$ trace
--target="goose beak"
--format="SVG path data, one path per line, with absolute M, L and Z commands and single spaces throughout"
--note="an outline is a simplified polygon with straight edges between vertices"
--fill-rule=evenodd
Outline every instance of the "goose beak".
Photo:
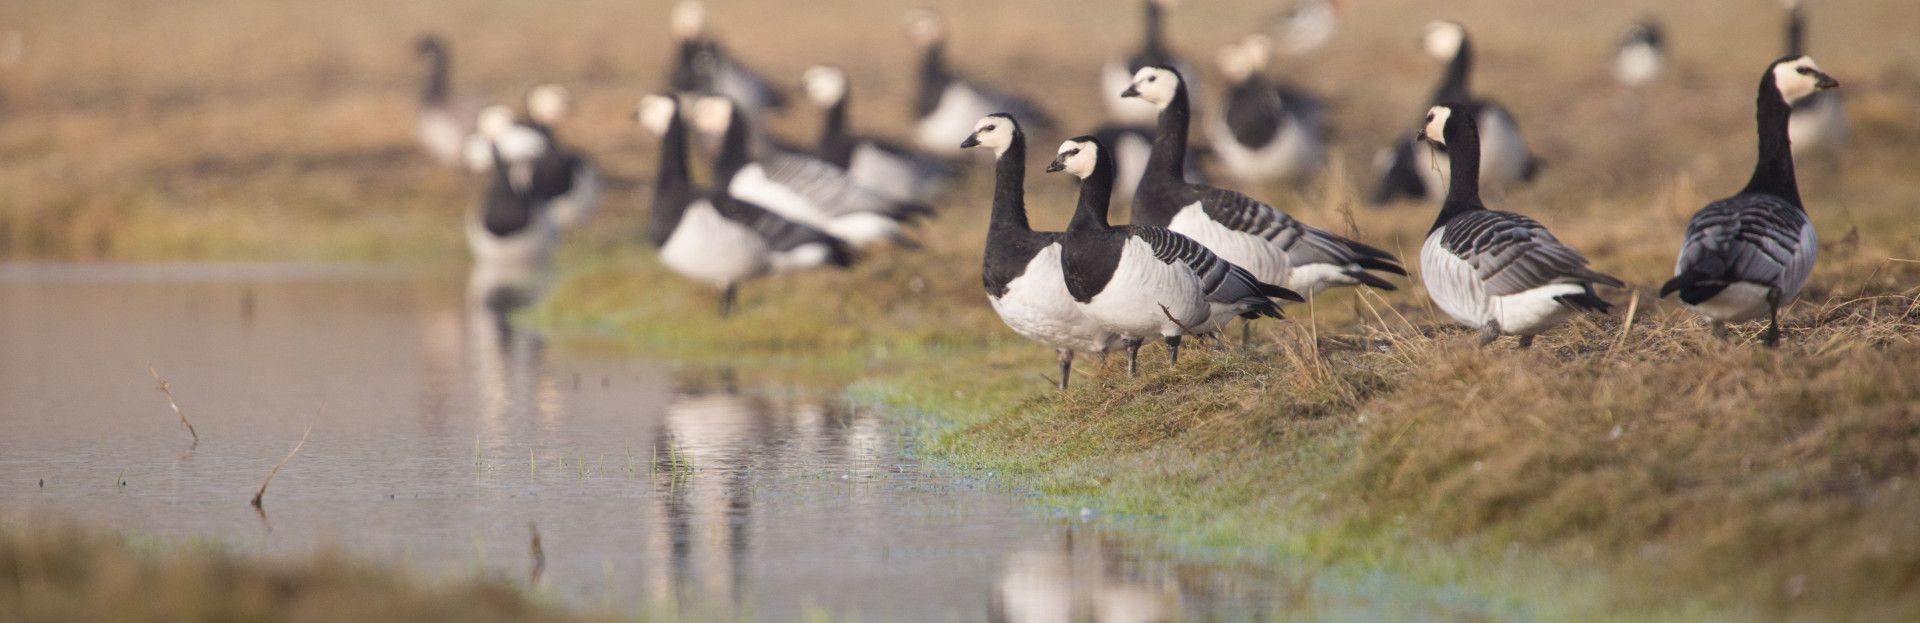
M 1065 165 L 1062 159 L 1056 158 L 1045 168 L 1045 172 L 1050 173 L 1061 171 L 1065 169 Z
M 970 134 L 960 145 L 961 148 L 970 148 L 978 146 L 980 143 L 976 134 Z
M 1826 73 L 1822 72 L 1816 71 L 1816 89 L 1823 90 L 1835 88 L 1840 86 L 1839 82 Z
M 1137 89 L 1137 85 L 1131 85 L 1120 94 L 1121 97 L 1139 97 L 1141 92 Z

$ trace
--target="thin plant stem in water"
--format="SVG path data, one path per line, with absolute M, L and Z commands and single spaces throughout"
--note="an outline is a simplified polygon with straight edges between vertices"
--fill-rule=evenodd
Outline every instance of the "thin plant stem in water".
M 546 565 L 546 559 L 542 545 L 541 538 L 536 525 L 533 521 L 529 521 L 531 566 L 530 575 L 530 586 L 538 586 L 543 576 Z
M 271 481 L 280 469 L 290 461 L 301 449 L 311 432 L 313 426 L 309 423 L 306 427 L 301 438 L 288 455 L 284 458 L 271 469 L 251 501 L 251 505 L 257 509 L 263 508 L 262 503 L 263 497 Z
M 157 384 L 157 389 L 165 395 L 171 408 L 176 414 L 181 422 L 189 432 L 193 441 L 193 445 L 197 447 L 198 439 L 196 430 L 180 408 L 170 389 L 170 384 L 159 375 L 155 366 L 149 362 L 149 370 Z

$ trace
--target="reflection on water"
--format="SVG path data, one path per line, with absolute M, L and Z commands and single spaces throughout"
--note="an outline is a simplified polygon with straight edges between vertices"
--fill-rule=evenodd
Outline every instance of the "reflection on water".
M 529 581 L 529 523 L 537 526 L 546 565 L 536 591 L 586 607 L 681 608 L 699 618 L 797 619 L 813 611 L 868 620 L 1145 621 L 1173 618 L 1268 618 L 1277 602 L 1271 577 L 1252 570 L 1179 563 L 1070 521 L 1041 516 L 1020 496 L 968 479 L 926 470 L 903 453 L 884 416 L 846 405 L 836 392 L 771 384 L 725 370 L 674 372 L 648 361 L 584 356 L 549 347 L 541 334 L 512 324 L 510 312 L 534 297 L 488 285 L 463 295 L 445 278 L 300 267 L 130 267 L 0 266 L 0 468 L 0 519 L 67 517 L 166 541 L 212 538 L 244 551 L 283 555 L 330 547 L 440 575 L 488 574 Z M 262 523 L 247 505 L 254 486 L 311 423 L 313 432 L 301 454 L 275 477 Z M 193 448 L 146 373 L 150 361 L 165 375 L 203 440 Z

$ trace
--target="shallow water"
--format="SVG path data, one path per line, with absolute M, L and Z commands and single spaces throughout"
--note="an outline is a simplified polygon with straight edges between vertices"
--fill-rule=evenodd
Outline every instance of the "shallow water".
M 885 415 L 847 406 L 832 389 L 784 387 L 725 370 L 678 371 L 654 362 L 565 352 L 466 303 L 453 277 L 319 266 L 253 265 L 73 266 L 0 264 L 0 500 L 0 518 L 71 519 L 171 545 L 209 539 L 247 553 L 296 554 L 328 547 L 449 578 L 479 572 L 532 583 L 541 594 L 582 607 L 693 612 L 700 616 L 790 620 L 813 612 L 866 620 L 1143 621 L 1169 619 L 1263 619 L 1285 614 L 1382 614 L 1408 605 L 1254 569 L 1183 561 L 1032 506 L 1027 499 L 984 482 L 926 468 L 909 456 Z M 310 438 L 273 481 L 261 513 L 247 504 L 266 473 L 310 427 Z M 164 376 L 201 437 L 193 444 L 149 374 L 149 362 Z M 530 540 L 537 530 L 544 564 L 537 572 Z

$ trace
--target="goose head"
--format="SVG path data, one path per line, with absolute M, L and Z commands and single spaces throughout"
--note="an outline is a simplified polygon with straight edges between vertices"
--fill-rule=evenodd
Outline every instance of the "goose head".
M 1016 121 L 1008 113 L 996 113 L 985 116 L 977 122 L 972 132 L 961 144 L 961 148 L 970 148 L 978 146 L 985 146 L 992 150 L 997 157 L 1003 155 L 1012 144 L 1019 129 Z
M 814 104 L 823 107 L 829 107 L 839 103 L 847 95 L 848 81 L 844 71 L 836 67 L 821 65 L 815 65 L 807 69 L 802 76 L 804 89 L 807 96 Z
M 716 96 L 700 97 L 690 109 L 690 119 L 693 127 L 704 135 L 722 135 L 726 133 L 733 121 L 734 103 L 728 98 Z
M 556 125 L 571 115 L 573 108 L 573 98 L 569 89 L 557 84 L 542 84 L 534 87 L 527 92 L 525 104 L 528 116 L 533 121 L 546 126 Z
M 1130 86 L 1120 96 L 1138 98 L 1163 109 L 1173 102 L 1181 82 L 1181 78 L 1178 72 L 1172 68 L 1161 66 L 1142 67 L 1135 75 Z
M 1774 87 L 1784 102 L 1790 106 L 1817 92 L 1840 86 L 1837 80 L 1820 70 L 1812 58 L 1805 55 L 1780 59 L 1772 64 L 1770 72 Z
M 1463 112 L 1458 104 L 1442 104 L 1431 107 L 1426 116 L 1417 138 L 1443 152 L 1447 151 L 1449 137 L 1460 137 L 1462 132 L 1478 131 L 1472 124 L 1471 115 Z
M 1450 21 L 1432 21 L 1425 26 L 1422 38 L 1422 45 L 1427 54 L 1440 61 L 1451 61 L 1459 52 L 1466 41 L 1467 35 L 1464 26 L 1459 23 Z
M 1064 171 L 1078 178 L 1085 179 L 1093 174 L 1098 162 L 1099 144 L 1090 137 L 1078 137 L 1063 142 L 1058 151 L 1056 157 L 1045 170 L 1050 173 Z
M 909 35 L 917 45 L 924 48 L 943 43 L 947 35 L 947 25 L 944 18 L 937 12 L 931 9 L 919 8 L 909 12 L 907 16 L 907 27 Z
M 701 38 L 705 34 L 707 14 L 707 10 L 704 4 L 697 0 L 684 0 L 675 5 L 670 15 L 669 31 L 671 36 L 675 42 L 684 42 Z
M 478 135 L 497 140 L 508 132 L 515 124 L 515 116 L 511 108 L 501 104 L 494 104 L 486 107 L 479 112 L 476 118 L 476 127 Z
M 641 99 L 636 109 L 635 117 L 638 123 L 656 136 L 665 136 L 672 123 L 678 115 L 679 103 L 673 96 L 665 94 L 650 94 Z

